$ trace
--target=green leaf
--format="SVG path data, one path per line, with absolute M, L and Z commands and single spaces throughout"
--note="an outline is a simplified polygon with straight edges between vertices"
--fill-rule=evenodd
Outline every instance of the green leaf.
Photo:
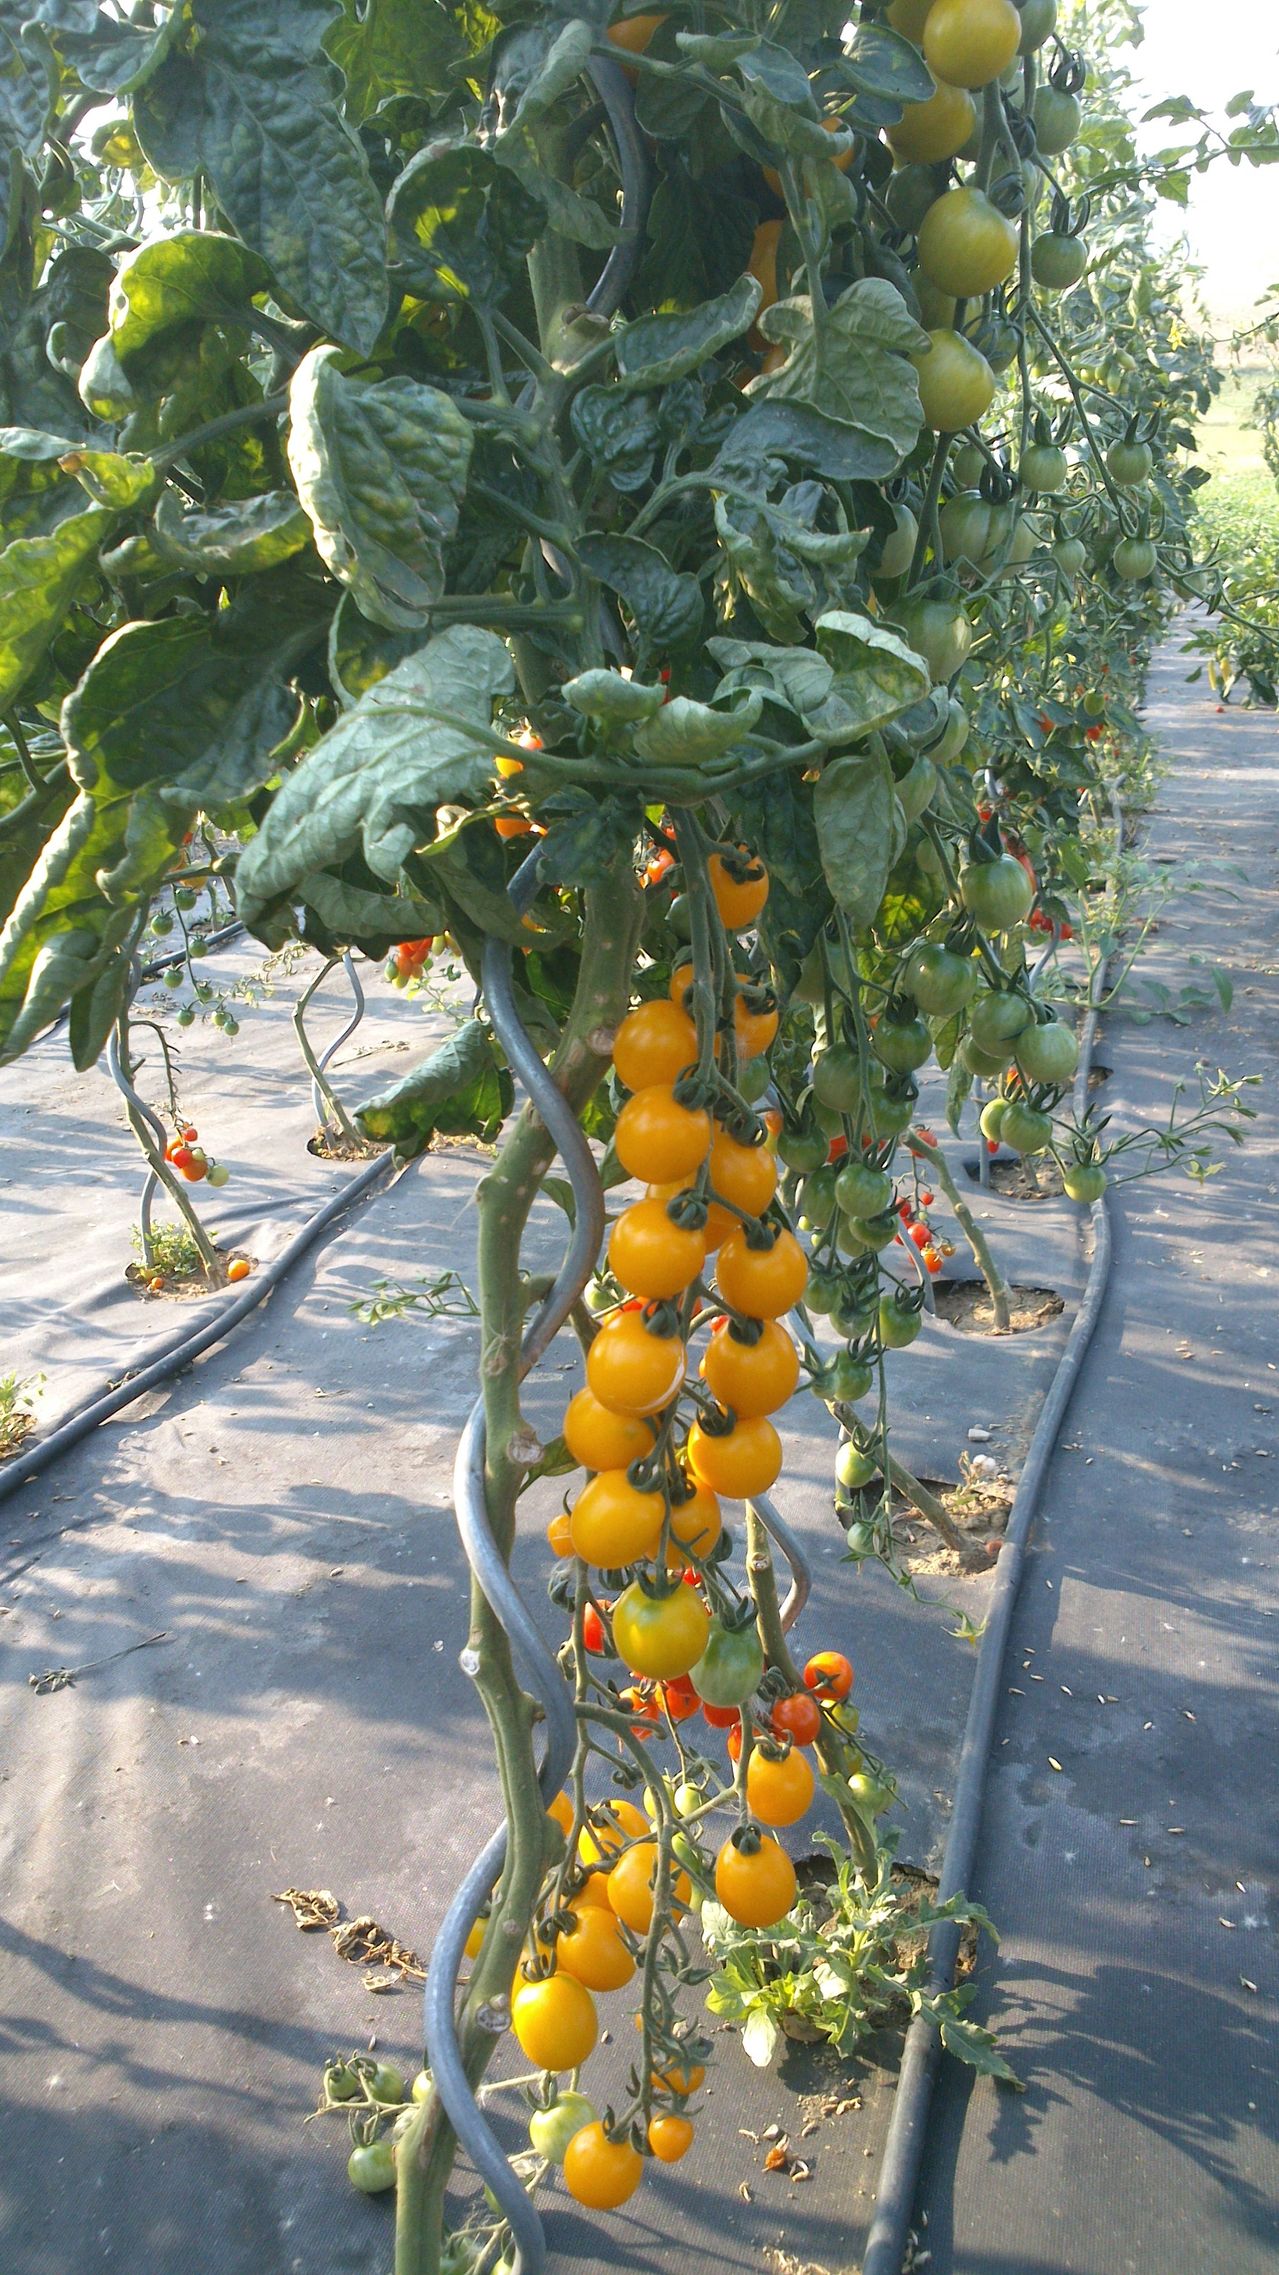
M 929 692 L 930 678 L 926 664 L 899 636 L 880 627 L 870 619 L 854 613 L 837 611 L 819 617 L 814 628 L 818 649 L 836 672 L 831 701 L 841 704 L 846 721 L 835 740 L 854 740 L 908 710 Z
M 836 422 L 818 410 L 796 401 L 769 400 L 756 401 L 734 422 L 716 457 L 715 470 L 727 479 L 771 481 L 773 468 L 797 467 L 830 480 L 880 479 L 895 470 L 901 458 L 895 443 L 882 435 Z
M 656 403 L 627 394 L 616 387 L 587 386 L 574 395 L 570 408 L 570 422 L 576 439 L 615 489 L 625 493 L 642 488 L 649 479 L 660 433 Z
M 289 464 L 325 565 L 350 589 L 363 615 L 392 630 L 423 624 L 445 584 L 443 548 L 456 531 L 472 450 L 471 428 L 448 396 L 405 376 L 371 383 L 343 376 L 336 350 L 320 346 L 299 364 L 290 389 Z
M 604 724 L 623 724 L 650 717 L 666 702 L 666 687 L 660 682 L 650 686 L 610 669 L 598 668 L 582 673 L 562 686 L 561 693 L 571 706 L 581 714 Z
M 567 95 L 584 73 L 597 35 L 591 25 L 581 19 L 574 19 L 560 26 L 553 22 L 526 26 L 503 42 L 494 78 L 499 97 L 499 138 L 541 118 Z
M 757 314 L 763 291 L 755 278 L 745 274 L 729 291 L 683 314 L 647 316 L 621 328 L 613 337 L 619 380 L 627 388 L 654 388 L 691 373 L 744 333 Z
M 256 0 L 193 0 L 191 14 L 199 40 L 189 51 L 170 54 L 133 100 L 134 128 L 151 163 L 164 179 L 181 183 L 203 168 L 231 227 L 266 261 L 281 291 L 334 338 L 361 350 L 371 349 L 385 320 L 388 294 L 384 213 L 362 146 L 337 107 L 338 76 L 319 45 L 333 13 L 325 0 L 276 0 L 266 9 Z
M 578 557 L 588 573 L 619 594 L 643 638 L 654 648 L 665 653 L 698 639 L 703 621 L 703 604 L 700 586 L 693 576 L 673 570 L 660 550 L 640 539 L 589 533 L 578 542 Z
M 863 278 L 848 288 L 814 326 L 812 304 L 806 297 L 787 299 L 766 311 L 759 326 L 767 338 L 788 347 L 787 359 L 780 369 L 751 381 L 750 396 L 803 403 L 824 416 L 891 444 L 899 463 L 915 445 L 922 421 L 916 372 L 908 357 L 924 348 L 928 338 L 911 315 L 900 293 L 882 278 Z
M 392 1141 L 401 1152 L 420 1152 L 437 1131 L 453 1134 L 470 1133 L 488 1141 L 495 1135 L 514 1098 L 510 1075 L 496 1065 L 489 1029 L 472 1018 L 418 1067 L 356 1110 L 356 1117 L 366 1137 Z
M 90 32 L 60 32 L 59 45 L 64 56 L 84 85 L 104 94 L 127 95 L 142 86 L 159 65 L 183 29 L 183 10 L 175 6 L 155 24 L 123 22 L 100 9 Z
M 18 216 L 24 172 L 23 158 L 34 158 L 43 146 L 52 119 L 58 83 L 58 61 L 44 29 L 27 19 L 33 11 L 23 6 L 0 18 L 0 252 L 7 246 Z
M 939 2029 L 943 2048 L 981 2074 L 990 2076 L 1020 2091 L 1024 2090 L 1023 2084 L 996 2046 L 993 2035 L 976 2024 L 965 2019 L 952 2017 L 940 2021 Z
M 827 764 L 814 790 L 814 811 L 822 866 L 832 897 L 856 929 L 872 924 L 905 833 L 888 762 L 881 756 L 860 755 L 840 757 Z
M 247 847 L 236 872 L 239 911 L 250 928 L 315 870 L 340 867 L 349 854 L 360 849 L 374 875 L 395 883 L 408 854 L 433 836 L 437 810 L 444 802 L 480 803 L 492 787 L 491 720 L 493 703 L 514 688 L 513 664 L 502 641 L 476 626 L 454 626 L 429 642 L 366 691 L 284 781 L 257 836 Z
M 70 606 L 91 573 L 97 550 L 116 519 L 112 511 L 96 507 L 63 521 L 47 536 L 16 539 L 0 552 L 0 708 L 8 706 L 34 670 L 60 628 Z
M 84 790 L 96 790 L 105 777 L 120 791 L 151 790 L 164 803 L 192 809 L 235 802 L 261 786 L 276 769 L 274 754 L 296 724 L 300 701 L 284 677 L 289 662 L 315 635 L 277 624 L 269 613 L 255 626 L 243 612 L 219 617 L 187 616 L 127 624 L 109 637 L 63 705 L 61 724 L 74 777 Z
M 178 231 L 142 245 L 122 261 L 111 288 L 108 305 L 109 330 L 118 360 L 125 367 L 163 336 L 179 326 L 216 323 L 243 314 L 255 296 L 265 292 L 271 279 L 265 262 L 243 243 L 213 231 Z
M 955 1057 L 950 1065 L 946 1089 L 945 1107 L 948 1126 L 957 1136 L 964 1106 L 971 1091 L 974 1079 L 972 1073 L 960 1058 Z
M 408 289 L 425 300 L 473 299 L 484 306 L 501 300 L 546 223 L 546 210 L 510 169 L 500 166 L 493 152 L 472 142 L 441 146 L 435 142 L 418 152 L 396 180 L 388 205 L 394 251 Z
M 309 544 L 311 532 L 307 516 L 291 490 L 266 491 L 255 497 L 232 500 L 204 511 L 184 511 L 176 493 L 167 489 L 157 503 L 151 529 L 157 551 L 169 562 L 202 575 L 223 578 L 274 568 Z
M 332 30 L 325 45 L 346 78 L 346 115 L 360 124 L 392 97 L 408 97 L 418 102 L 450 91 L 454 67 L 466 55 L 466 44 L 450 11 L 435 0 L 369 0 L 360 16 L 349 0 L 345 20 Z
M 343 706 L 348 707 L 404 659 L 420 650 L 428 635 L 421 629 L 396 633 L 368 622 L 348 592 L 340 600 L 331 623 L 328 645 L 329 676 Z
M 441 904 L 426 901 L 418 894 L 384 892 L 325 870 L 306 877 L 299 886 L 299 897 L 319 923 L 303 923 L 304 936 L 331 953 L 353 945 L 372 957 L 383 958 L 398 941 L 433 936 L 445 928 Z M 354 861 L 347 868 L 364 868 Z
M 740 745 L 759 716 L 763 699 L 757 691 L 742 690 L 732 696 L 724 708 L 715 708 L 683 696 L 674 697 L 656 715 L 636 729 L 633 745 L 639 755 L 656 765 L 696 765 Z
M 858 107 L 858 122 L 875 126 L 896 123 L 905 104 L 926 102 L 934 93 L 934 80 L 917 47 L 885 24 L 857 23 L 834 68 L 834 75 L 869 100 Z

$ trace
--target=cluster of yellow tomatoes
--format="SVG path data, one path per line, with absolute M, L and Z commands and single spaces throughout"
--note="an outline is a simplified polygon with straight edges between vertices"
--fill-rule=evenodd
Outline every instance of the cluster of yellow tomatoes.
M 853 1670 L 838 1652 L 810 1660 L 801 1690 L 774 1675 L 750 1712 L 767 1670 L 752 1603 L 726 1583 L 723 1503 L 765 1494 L 782 1468 L 782 1443 L 772 1418 L 799 1385 L 800 1357 L 783 1317 L 804 1296 L 809 1269 L 803 1248 L 774 1211 L 778 1167 L 757 1120 L 722 1081 L 700 1084 L 698 1028 L 686 1005 L 693 969 L 681 967 L 668 994 L 631 1009 L 615 1035 L 614 1072 L 628 1095 L 617 1118 L 614 1145 L 623 1168 L 647 1189 L 613 1223 L 606 1261 L 624 1299 L 603 1318 L 586 1355 L 586 1380 L 563 1416 L 564 1444 L 589 1477 L 549 1530 L 553 1550 L 587 1568 L 578 1635 L 585 1652 L 616 1656 L 632 1676 L 622 1698 L 634 1737 L 650 1736 L 663 1716 L 673 1727 L 699 1713 L 727 1734 L 735 1785 L 709 1800 L 695 1782 L 676 1783 L 666 1808 L 651 1795 L 651 1814 L 621 1796 L 579 1818 L 567 1793 L 549 1811 L 569 1846 L 554 1869 L 512 1998 L 512 2028 L 528 2061 L 558 2078 L 581 2067 L 598 2041 L 597 1995 L 626 1988 L 646 1940 L 710 1891 L 739 1926 L 769 1930 L 785 1919 L 797 1898 L 796 1870 L 774 1831 L 798 1822 L 812 1803 L 816 1781 L 805 1751 L 822 1732 L 823 1710 L 848 1697 Z M 702 2081 L 702 2062 L 676 2045 L 653 2066 L 629 2122 L 603 2116 L 573 2087 L 534 2112 L 532 2145 L 562 2166 L 567 2190 L 585 2206 L 613 2208 L 634 2193 L 648 2157 L 674 2162 L 694 2139 L 684 2103 Z M 706 874 L 725 933 L 741 932 L 757 919 L 769 891 L 766 871 L 747 854 L 710 855 Z M 739 1058 L 768 1048 L 777 1020 L 741 974 L 731 1017 Z M 696 1820 L 719 1804 L 735 1804 L 740 1821 L 709 1863 L 696 1842 Z M 614 1601 L 595 1597 L 602 1575 L 623 1574 L 626 1583 Z M 689 1345 L 709 1327 L 694 1378 Z M 659 1821 L 672 1810 L 680 1828 L 663 1840 Z

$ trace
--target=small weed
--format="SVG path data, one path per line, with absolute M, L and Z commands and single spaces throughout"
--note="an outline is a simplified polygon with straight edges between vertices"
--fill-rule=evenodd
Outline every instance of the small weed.
M 433 1317 L 478 1318 L 479 1309 L 469 1288 L 456 1272 L 449 1270 L 431 1280 L 423 1278 L 413 1285 L 401 1285 L 385 1279 L 374 1281 L 372 1294 L 351 1303 L 352 1315 L 365 1324 L 376 1325 L 417 1312 Z
M 24 1377 L 11 1373 L 0 1379 L 0 1460 L 6 1459 L 16 1452 L 35 1427 L 35 1415 L 31 1401 L 39 1392 L 45 1380 L 43 1375 Z
M 150 1259 L 146 1254 L 140 1224 L 131 1228 L 132 1243 L 140 1261 L 157 1275 L 169 1279 L 179 1279 L 195 1275 L 204 1270 L 199 1250 L 191 1232 L 183 1225 L 161 1223 L 152 1226 L 150 1236 Z

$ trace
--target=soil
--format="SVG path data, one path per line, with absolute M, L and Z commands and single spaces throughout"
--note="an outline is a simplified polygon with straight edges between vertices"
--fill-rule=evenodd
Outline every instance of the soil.
M 317 1131 L 308 1142 L 307 1149 L 312 1155 L 322 1159 L 344 1162 L 369 1160 L 384 1150 L 384 1146 L 377 1142 L 360 1139 L 351 1139 L 331 1127 L 327 1126 Z
M 227 1266 L 245 1253 L 239 1250 L 219 1254 L 219 1273 L 211 1279 L 200 1264 L 183 1273 L 169 1272 L 159 1276 L 163 1278 L 164 1286 L 153 1288 L 150 1283 L 156 1275 L 139 1263 L 133 1263 L 126 1267 L 125 1277 L 129 1285 L 142 1300 L 169 1300 L 184 1301 L 200 1298 L 219 1291 L 230 1284 L 227 1277 Z
M 984 1279 L 953 1279 L 936 1281 L 934 1289 L 937 1316 L 950 1326 L 962 1332 L 982 1334 L 1029 1332 L 1064 1311 L 1064 1299 L 1053 1289 L 1019 1284 L 1011 1284 L 1007 1291 L 1010 1314 L 1010 1328 L 1000 1331 L 995 1329 L 993 1304 Z
M 1061 1197 L 1064 1190 L 1059 1169 L 1051 1156 L 1037 1157 L 1005 1156 L 990 1161 L 989 1189 L 1002 1197 L 1034 1201 Z M 980 1184 L 979 1165 L 975 1162 L 965 1162 L 966 1173 L 974 1184 Z
M 967 1577 L 987 1571 L 994 1561 L 1010 1516 L 1015 1487 L 1012 1479 L 1002 1473 L 991 1478 L 969 1477 L 962 1482 L 928 1479 L 919 1480 L 940 1502 L 962 1536 L 965 1546 L 960 1554 L 943 1542 L 931 1523 L 902 1496 L 894 1496 L 893 1536 L 903 1562 L 912 1576 Z

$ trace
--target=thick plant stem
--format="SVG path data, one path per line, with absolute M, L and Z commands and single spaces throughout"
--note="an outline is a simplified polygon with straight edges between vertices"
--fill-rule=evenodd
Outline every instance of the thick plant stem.
M 912 1131 L 908 1141 L 909 1150 L 927 1159 L 930 1173 L 945 1194 L 991 1296 L 996 1333 L 1005 1334 L 1011 1332 L 1011 1319 L 1006 1282 L 997 1265 L 989 1245 L 959 1189 L 940 1148 L 924 1139 L 917 1131 Z
M 893 1456 L 888 1453 L 884 1464 L 889 1481 L 938 1532 L 948 1547 L 963 1559 L 967 1553 L 964 1539 L 940 1501 Z
M 771 1545 L 767 1532 L 752 1504 L 747 1503 L 746 1564 L 748 1582 L 756 1609 L 757 1628 L 769 1665 L 779 1670 L 796 1690 L 802 1687 L 800 1674 L 791 1655 L 782 1624 Z M 875 1885 L 878 1878 L 878 1851 L 873 1831 L 865 1824 L 847 1791 L 848 1763 L 841 1758 L 846 1748 L 823 1729 L 815 1748 L 824 1773 L 838 1781 L 842 1793 L 837 1803 L 855 1862 L 867 1885 Z
M 291 1017 L 302 1057 L 313 1084 L 322 1099 L 334 1125 L 349 1142 L 358 1145 L 362 1142 L 359 1133 L 320 1066 L 309 1040 L 305 1026 L 305 1013 L 311 1001 L 331 972 L 336 969 L 340 959 L 334 957 L 327 961 L 299 997 Z
M 459 2040 L 467 2076 L 478 2085 L 508 2022 L 511 1986 L 547 1860 L 546 1816 L 537 1780 L 533 1704 L 519 1685 L 505 1633 L 474 1581 L 468 1646 L 476 1665 L 475 1681 L 493 1732 L 508 1832 L 506 1862 L 463 2007 Z M 481 1379 L 486 1421 L 486 1502 L 493 1536 L 508 1559 L 515 1537 L 516 1503 L 535 1448 L 520 1409 L 520 1349 L 526 1303 L 519 1267 L 520 1244 L 529 1213 L 553 1154 L 553 1143 L 537 1114 L 526 1104 L 479 1190 L 478 1288 L 482 1323 Z M 584 916 L 585 951 L 572 1008 L 550 1066 L 556 1082 L 577 1112 L 584 1108 L 608 1063 L 614 1030 L 626 1005 L 641 913 L 638 887 L 628 862 L 587 893 Z M 444 2197 L 455 2152 L 455 2136 L 433 2096 L 422 2104 L 398 2147 L 395 2275 L 439 2275 L 444 2233 Z

